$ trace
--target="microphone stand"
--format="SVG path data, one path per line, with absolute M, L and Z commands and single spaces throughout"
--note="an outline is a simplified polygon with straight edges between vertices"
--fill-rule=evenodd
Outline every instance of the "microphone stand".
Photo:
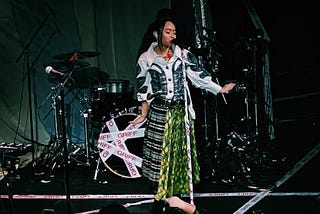
M 71 214 L 71 207 L 70 190 L 69 169 L 69 159 L 67 142 L 66 135 L 65 115 L 64 104 L 64 92 L 65 84 L 69 81 L 67 80 L 72 79 L 71 76 L 73 72 L 77 67 L 78 66 L 74 66 L 70 73 L 67 76 L 63 82 L 64 83 L 60 83 L 59 93 L 58 91 L 57 95 L 60 101 L 60 105 L 59 114 L 57 115 L 59 118 L 60 123 L 61 133 L 57 134 L 60 136 L 58 136 L 62 142 L 63 146 L 64 172 L 64 177 L 66 193 L 67 211 L 68 214 Z
M 69 77 L 68 77 L 61 86 L 59 94 L 61 97 L 60 96 L 61 101 L 61 105 L 60 107 L 61 112 L 59 112 L 60 119 L 61 123 L 62 129 L 61 139 L 62 139 L 64 154 L 63 152 L 64 160 L 64 176 L 66 192 L 67 207 L 68 213 L 72 214 L 71 213 L 71 210 L 70 193 L 69 171 L 68 149 L 67 145 L 66 132 L 65 120 L 64 113 L 65 115 L 64 106 L 64 86 L 67 81 Z
M 221 173 L 221 153 L 222 151 L 220 146 L 221 142 L 220 132 L 219 127 L 219 115 L 218 110 L 219 102 L 218 104 L 218 99 L 216 96 L 215 103 L 214 117 L 215 123 L 215 147 L 216 147 L 214 155 L 216 161 L 217 169 L 219 169 L 219 173 Z M 224 94 L 222 93 L 221 95 L 225 104 L 227 104 L 227 101 Z M 216 75 L 215 79 L 216 83 L 220 85 L 220 83 L 218 78 Z M 222 175 L 217 175 L 220 176 Z
M 214 156 L 215 156 L 217 167 L 220 168 L 221 166 L 221 152 L 222 152 L 220 147 L 221 141 L 221 139 L 219 127 L 219 118 L 218 107 L 219 109 L 218 97 L 216 97 L 215 102 L 214 116 L 215 124 L 215 144 L 216 148 Z M 215 58 L 213 54 L 214 54 L 214 50 L 213 47 L 210 47 L 209 52 L 208 60 L 209 66 L 208 66 L 211 70 L 212 75 L 213 73 L 213 78 L 218 85 L 221 85 L 218 77 L 217 73 L 219 70 L 218 59 Z M 222 92 L 221 95 L 224 103 L 227 104 L 227 101 L 225 96 Z M 212 61 L 216 60 L 215 61 L 215 62 Z
M 27 74 L 28 88 L 28 98 L 29 110 L 30 130 L 30 140 L 32 144 L 32 166 L 34 166 L 35 156 L 35 147 L 34 143 L 35 143 L 34 137 L 33 122 L 33 112 L 32 97 L 31 82 L 31 78 L 30 59 L 30 52 L 29 54 L 30 47 L 33 41 L 36 36 L 40 31 L 43 27 L 47 21 L 51 14 L 50 12 L 43 20 L 39 26 L 33 34 L 31 38 L 19 55 L 16 60 L 16 64 L 17 63 L 19 62 L 23 55 L 25 55 L 26 59 Z

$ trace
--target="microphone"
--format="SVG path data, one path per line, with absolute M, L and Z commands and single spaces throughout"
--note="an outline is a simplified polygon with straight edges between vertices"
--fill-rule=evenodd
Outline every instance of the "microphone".
M 64 76 L 65 74 L 61 72 L 56 70 L 51 66 L 47 66 L 45 69 L 46 73 L 52 73 L 57 74 L 61 76 Z

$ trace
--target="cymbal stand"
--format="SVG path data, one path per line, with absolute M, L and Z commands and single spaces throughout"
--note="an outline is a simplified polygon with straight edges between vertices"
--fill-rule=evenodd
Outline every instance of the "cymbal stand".
M 65 85 L 70 79 L 72 80 L 71 76 L 76 67 L 75 65 L 69 74 L 64 74 L 64 78 L 62 82 L 60 82 L 54 87 L 51 89 L 55 91 L 52 92 L 52 96 L 54 112 L 55 134 L 55 138 L 49 144 L 47 149 L 43 153 L 39 159 L 44 165 L 46 171 L 48 169 L 46 176 L 40 181 L 43 183 L 47 183 L 51 182 L 51 177 L 54 177 L 53 173 L 56 168 L 60 166 L 64 168 L 65 189 L 66 193 L 67 207 L 67 213 L 71 213 L 70 189 L 69 178 L 69 162 L 68 145 L 68 141 L 66 137 L 65 112 L 64 107 L 64 103 Z M 40 176 L 43 173 L 39 173 Z
M 257 82 L 257 41 L 259 37 L 259 35 L 252 35 L 248 38 L 247 43 L 247 49 L 251 51 L 251 68 L 242 70 L 245 71 L 245 78 L 247 82 L 246 87 L 246 97 L 248 100 L 247 102 L 249 102 L 249 87 L 251 85 L 250 90 L 251 88 L 251 92 L 250 95 L 254 96 L 253 97 L 252 99 L 253 105 L 253 109 L 254 113 L 253 114 L 253 118 L 249 118 L 252 119 L 254 123 L 251 128 L 253 129 L 251 131 L 249 127 L 248 129 L 248 133 L 253 130 L 254 134 L 254 139 L 257 140 L 259 135 L 260 135 L 259 131 L 258 116 L 258 111 Z M 249 78 L 249 73 L 253 74 L 252 75 L 251 83 L 250 85 L 248 84 Z M 248 115 L 246 119 L 249 119 Z M 246 111 L 249 112 L 249 109 Z
M 90 155 L 89 150 L 89 133 L 88 135 L 89 127 L 89 116 L 91 111 L 91 107 L 90 109 L 87 104 L 89 99 L 87 98 L 83 95 L 83 96 L 80 100 L 80 104 L 82 105 L 82 109 L 79 114 L 83 117 L 85 139 L 84 146 L 78 143 L 76 143 L 68 142 L 68 160 L 70 164 L 73 161 L 77 163 L 78 165 L 82 165 L 89 166 L 89 159 Z M 56 127 L 56 133 L 59 133 L 59 127 Z M 58 121 L 56 124 L 59 124 L 59 120 L 57 117 L 54 121 Z M 83 155 L 84 153 L 85 158 L 85 160 L 82 159 Z M 56 139 L 59 139 L 58 135 Z M 83 151 L 84 148 L 84 152 Z
M 57 138 L 58 136 L 58 140 L 62 142 L 63 154 L 64 155 L 61 155 L 62 159 L 62 163 L 64 166 L 64 172 L 66 196 L 67 204 L 67 213 L 71 213 L 70 189 L 69 174 L 69 162 L 68 149 L 66 135 L 65 115 L 64 106 L 64 87 L 65 85 L 71 77 L 72 74 L 76 67 L 75 65 L 74 67 L 71 71 L 67 76 L 63 82 L 58 84 L 58 93 L 56 93 L 56 96 L 52 99 L 56 100 L 56 97 L 59 102 L 59 107 L 58 112 L 56 108 L 56 112 L 55 116 L 57 116 L 56 119 L 57 128 L 58 133 Z M 56 166 L 57 162 L 55 162 L 52 166 L 52 170 Z M 59 155 L 60 157 L 60 153 L 59 151 Z
M 64 115 L 64 92 L 62 83 L 58 83 L 56 86 L 52 88 L 53 92 L 52 91 L 52 96 L 53 104 L 52 104 L 54 111 L 55 138 L 49 145 L 48 149 L 44 153 L 43 161 L 47 170 L 48 168 L 47 175 L 40 182 L 46 183 L 51 182 L 50 177 L 54 177 L 53 172 L 55 168 L 64 165 L 66 160 L 63 156 L 64 156 L 64 144 L 66 144 L 65 130 Z
M 214 179 L 214 180 L 218 179 L 220 168 L 220 142 L 221 140 L 219 134 L 218 119 L 217 117 L 218 113 L 216 108 L 217 106 L 217 100 L 215 97 L 214 106 L 215 104 L 214 117 L 214 124 L 215 122 L 214 127 L 215 129 L 213 134 L 211 128 L 212 128 L 211 124 L 208 123 L 208 92 L 205 90 L 201 90 L 203 98 L 203 120 L 204 122 L 202 126 L 204 131 L 203 134 L 205 145 L 203 149 L 202 150 L 201 158 L 203 159 L 203 175 L 202 175 L 204 179 Z M 214 135 L 213 137 L 211 134 L 209 138 L 210 133 Z
M 215 163 L 216 155 L 214 155 L 212 159 L 211 155 L 208 153 L 208 149 L 215 149 L 211 147 L 213 146 L 209 140 L 209 135 L 208 137 L 209 130 L 209 126 L 207 118 L 207 100 L 208 92 L 204 90 L 201 90 L 203 97 L 203 108 L 204 124 L 202 125 L 204 129 L 204 140 L 205 145 L 203 149 L 202 150 L 200 158 L 204 159 L 203 160 L 203 163 L 202 168 L 204 169 L 203 171 L 203 175 L 202 175 L 204 179 L 209 179 L 214 173 L 215 175 L 215 170 L 213 164 Z
M 84 142 L 85 146 L 85 165 L 90 166 L 90 161 L 89 144 L 89 118 L 90 118 L 89 116 L 91 112 L 91 108 L 87 106 L 88 100 L 89 99 L 85 97 L 81 99 L 81 103 L 83 107 L 83 111 L 82 109 L 81 114 L 84 120 L 85 144 Z
M 53 173 L 56 168 L 60 166 L 64 168 L 64 179 L 66 195 L 67 211 L 71 214 L 70 188 L 69 179 L 69 168 L 68 143 L 66 137 L 66 133 L 64 103 L 64 86 L 70 77 L 72 71 L 69 76 L 62 83 L 58 83 L 52 90 L 55 90 L 52 97 L 53 103 L 54 112 L 55 134 L 55 139 L 50 142 L 46 151 L 44 151 L 39 160 L 44 164 L 47 171 L 44 177 L 41 181 L 43 183 L 47 183 L 51 182 L 51 177 L 55 177 Z M 40 176 L 43 173 L 39 173 Z
M 222 140 L 220 135 L 219 124 L 219 114 L 218 107 L 219 105 L 218 100 L 216 97 L 215 102 L 214 116 L 215 128 L 215 148 L 214 155 L 216 163 L 217 170 L 221 171 L 221 156 L 222 151 L 220 147 Z M 222 97 L 225 104 L 227 104 L 227 102 L 226 98 L 224 94 L 221 94 Z M 215 77 L 215 79 L 216 83 L 220 85 L 220 83 L 218 77 Z M 221 177 L 221 175 L 217 175 L 220 177 Z M 220 171 L 219 173 L 221 174 Z
M 41 105 L 50 98 L 52 99 L 52 107 L 54 116 L 54 120 L 55 136 L 51 137 L 49 144 L 45 148 L 41 155 L 36 161 L 36 165 L 37 171 L 36 169 L 35 175 L 41 175 L 45 174 L 45 175 L 41 182 L 46 183 L 50 182 L 50 177 L 53 177 L 52 172 L 57 165 L 58 161 L 62 159 L 62 155 L 61 151 L 63 151 L 62 137 L 63 135 L 62 128 L 59 117 L 60 111 L 62 111 L 61 106 L 61 96 L 58 95 L 60 83 L 55 86 L 51 88 L 51 91 L 44 102 Z
M 250 136 L 250 131 L 251 133 L 250 126 L 250 122 L 252 118 L 251 118 L 250 114 L 250 110 L 249 106 L 250 100 L 249 93 L 248 77 L 247 78 L 249 70 L 247 69 L 242 69 L 243 72 L 244 70 L 245 76 L 245 80 L 246 80 L 243 87 L 242 88 L 244 92 L 244 96 L 245 112 L 245 116 L 241 118 L 242 123 L 244 121 L 245 121 L 246 127 L 246 132 L 245 132 L 247 136 Z M 241 89 L 241 85 L 239 88 Z
M 253 84 L 253 90 L 254 102 L 254 106 L 255 124 L 255 137 L 257 138 L 259 136 L 258 123 L 258 111 L 257 94 L 257 73 L 256 75 L 257 69 L 257 58 L 256 53 L 257 49 L 256 44 L 256 39 L 252 39 L 254 40 L 253 43 L 252 57 L 253 59 L 253 73 L 254 77 Z
M 220 149 L 221 140 L 219 128 L 218 101 L 217 97 L 215 98 L 214 109 L 214 134 L 213 145 L 211 145 L 209 138 L 209 130 L 207 104 L 208 92 L 205 90 L 201 90 L 203 97 L 204 127 L 204 138 L 206 145 L 204 149 L 209 150 L 207 149 L 212 149 L 212 154 L 207 154 L 207 151 L 204 151 L 202 155 L 203 156 L 209 155 L 211 157 L 203 157 L 206 165 L 207 160 L 210 161 L 209 166 L 207 166 L 211 172 L 211 175 L 207 175 L 207 171 L 204 178 L 213 176 L 212 179 L 219 179 L 220 175 L 221 165 L 221 147 Z M 209 52 L 208 56 L 204 58 L 200 58 L 200 62 L 202 62 L 204 67 L 211 71 L 212 77 L 216 83 L 220 85 L 219 80 L 217 76 L 217 73 L 219 69 L 218 62 L 218 54 L 214 52 L 213 47 L 209 47 Z M 226 99 L 224 95 L 225 94 L 221 94 L 226 105 L 227 103 Z
M 246 186 L 254 185 L 254 183 L 251 179 L 251 167 L 249 163 L 253 162 L 252 161 L 252 152 L 255 148 L 254 144 L 256 140 L 255 137 L 257 137 L 257 124 L 256 119 L 257 115 L 256 106 L 256 101 L 253 97 L 254 106 L 252 106 L 251 89 L 248 78 L 250 72 L 252 72 L 251 69 L 245 68 L 243 69 L 245 82 L 237 87 L 239 91 L 242 90 L 244 97 L 244 105 L 245 109 L 244 116 L 240 118 L 240 121 L 243 122 L 243 130 L 241 125 L 239 128 L 238 126 L 239 132 L 235 131 L 231 131 L 228 135 L 227 145 L 230 149 L 238 165 L 238 169 L 232 176 L 234 181 L 236 181 L 240 184 Z M 253 107 L 255 111 L 255 116 L 252 116 L 251 111 Z M 256 131 L 253 135 L 252 131 Z M 253 125 L 253 118 L 255 123 Z

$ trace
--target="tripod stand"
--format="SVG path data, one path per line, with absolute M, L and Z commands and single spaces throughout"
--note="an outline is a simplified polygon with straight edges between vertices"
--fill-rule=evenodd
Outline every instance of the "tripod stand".
M 208 98 L 209 93 L 202 89 L 203 96 L 204 110 L 203 108 L 204 116 L 204 137 L 207 147 L 209 147 L 210 152 L 208 160 L 210 161 L 210 167 L 211 173 L 210 178 L 215 182 L 219 182 L 222 178 L 222 165 L 223 159 L 222 161 L 223 156 L 222 141 L 220 130 L 219 107 L 219 101 L 218 97 L 213 97 L 213 103 L 207 103 L 209 99 Z M 214 113 L 211 115 L 214 120 L 213 129 L 209 130 L 210 126 L 208 120 L 208 104 L 213 107 L 212 113 Z M 222 93 L 221 96 L 224 103 L 227 104 L 226 97 Z M 214 77 L 216 83 L 220 85 L 218 77 Z M 209 137 L 210 130 L 213 135 Z M 209 139 L 212 139 L 211 143 Z
M 69 176 L 69 161 L 68 144 L 66 136 L 65 114 L 64 105 L 64 91 L 65 85 L 69 79 L 73 71 L 61 82 L 59 82 L 56 86 L 52 88 L 52 96 L 54 113 L 55 131 L 55 138 L 51 140 L 48 147 L 42 154 L 38 161 L 38 164 L 42 164 L 44 171 L 38 174 L 44 174 L 44 178 L 40 181 L 43 183 L 47 183 L 51 182 L 51 178 L 54 177 L 54 170 L 58 167 L 63 167 L 64 169 L 65 189 L 66 193 L 67 207 L 68 212 L 66 213 L 71 213 L 70 191 Z
M 220 180 L 221 162 L 221 140 L 219 124 L 219 114 L 218 105 L 219 107 L 218 98 L 216 95 L 211 95 L 215 97 L 209 97 L 210 94 L 205 90 L 201 90 L 203 101 L 203 117 L 204 119 L 203 130 L 205 146 L 202 153 L 203 164 L 205 170 L 203 170 L 204 175 L 203 179 L 211 179 L 214 181 Z M 220 85 L 218 77 L 218 72 L 219 70 L 217 57 L 218 57 L 217 53 L 214 54 L 213 48 L 211 46 L 209 49 L 209 54 L 207 58 L 201 60 L 203 65 L 209 72 L 210 70 L 213 81 Z M 223 93 L 221 95 L 225 104 L 228 104 Z M 213 123 L 210 123 L 208 119 L 214 118 Z M 211 112 L 213 114 L 207 114 Z M 211 109 L 208 108 L 211 107 Z
M 84 129 L 84 134 L 85 140 L 83 144 L 83 145 L 76 146 L 77 148 L 72 152 L 71 153 L 70 159 L 76 161 L 78 165 L 90 166 L 90 158 L 92 150 L 91 146 L 92 146 L 91 142 L 92 132 L 91 134 L 92 126 L 91 128 L 92 110 L 90 104 L 89 98 L 85 95 L 83 95 L 80 99 L 80 103 L 82 107 L 80 114 L 83 119 Z M 77 154 L 81 156 L 77 158 L 76 157 L 72 157 L 72 155 L 76 155 Z M 82 158 L 84 155 L 84 161 L 83 158 Z
M 52 177 L 54 177 L 54 170 L 58 167 L 64 167 L 68 161 L 68 154 L 65 154 L 65 150 L 67 153 L 67 144 L 65 123 L 64 114 L 64 83 L 58 83 L 55 88 L 54 86 L 51 93 L 52 97 L 52 102 L 53 100 L 52 106 L 54 110 L 55 137 L 51 140 L 47 148 L 43 152 L 37 163 L 44 168 L 37 174 L 45 174 L 45 175 L 41 182 L 46 183 L 50 182 Z
M 240 103 L 234 103 L 232 104 L 244 109 L 241 111 L 240 116 L 236 121 L 232 121 L 233 126 L 233 130 L 228 130 L 224 154 L 225 155 L 224 160 L 229 160 L 225 164 L 227 169 L 225 173 L 226 177 L 223 181 L 226 183 L 231 183 L 235 182 L 242 185 L 247 186 L 253 186 L 254 184 L 252 180 L 252 171 L 251 169 L 253 165 L 249 164 L 254 162 L 253 156 L 256 151 L 257 131 L 257 122 L 256 99 L 255 94 L 252 90 L 252 87 L 249 83 L 248 76 L 251 71 L 248 69 L 242 69 L 242 72 L 244 72 L 244 82 L 240 83 L 236 88 L 238 98 L 240 98 Z
M 218 173 L 220 166 L 220 142 L 221 140 L 219 134 L 218 120 L 217 113 L 218 115 L 217 108 L 217 98 L 213 98 L 209 96 L 208 92 L 204 90 L 201 90 L 203 102 L 203 124 L 202 126 L 203 130 L 203 134 L 204 146 L 201 153 L 200 159 L 203 160 L 202 167 L 203 171 L 202 172 L 202 178 L 206 180 L 217 180 Z M 212 117 L 214 118 L 214 123 L 209 123 L 208 118 Z M 209 110 L 209 106 L 214 108 L 212 111 L 211 107 Z M 213 113 L 212 115 L 208 113 Z M 214 102 L 207 102 L 212 101 Z

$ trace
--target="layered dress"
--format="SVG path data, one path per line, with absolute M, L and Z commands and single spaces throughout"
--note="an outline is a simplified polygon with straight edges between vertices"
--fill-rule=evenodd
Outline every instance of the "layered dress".
M 188 193 L 190 192 L 190 174 L 192 174 L 192 182 L 197 184 L 200 180 L 200 168 L 199 168 L 193 122 L 195 118 L 195 113 L 192 106 L 192 102 L 188 85 L 191 82 L 195 87 L 203 89 L 216 95 L 221 90 L 221 86 L 213 82 L 209 72 L 200 66 L 195 56 L 191 52 L 176 45 L 173 45 L 174 55 L 168 60 L 155 53 L 154 49 L 157 43 L 155 42 L 150 45 L 149 49 L 140 56 L 137 63 L 137 83 L 138 89 L 137 96 L 137 100 L 141 102 L 148 101 L 149 108 L 145 130 L 143 149 L 143 154 L 142 175 L 152 182 L 156 190 L 156 200 L 163 200 L 174 195 Z M 188 166 L 188 162 L 191 163 L 191 170 Z M 188 157 L 191 157 L 190 162 Z

